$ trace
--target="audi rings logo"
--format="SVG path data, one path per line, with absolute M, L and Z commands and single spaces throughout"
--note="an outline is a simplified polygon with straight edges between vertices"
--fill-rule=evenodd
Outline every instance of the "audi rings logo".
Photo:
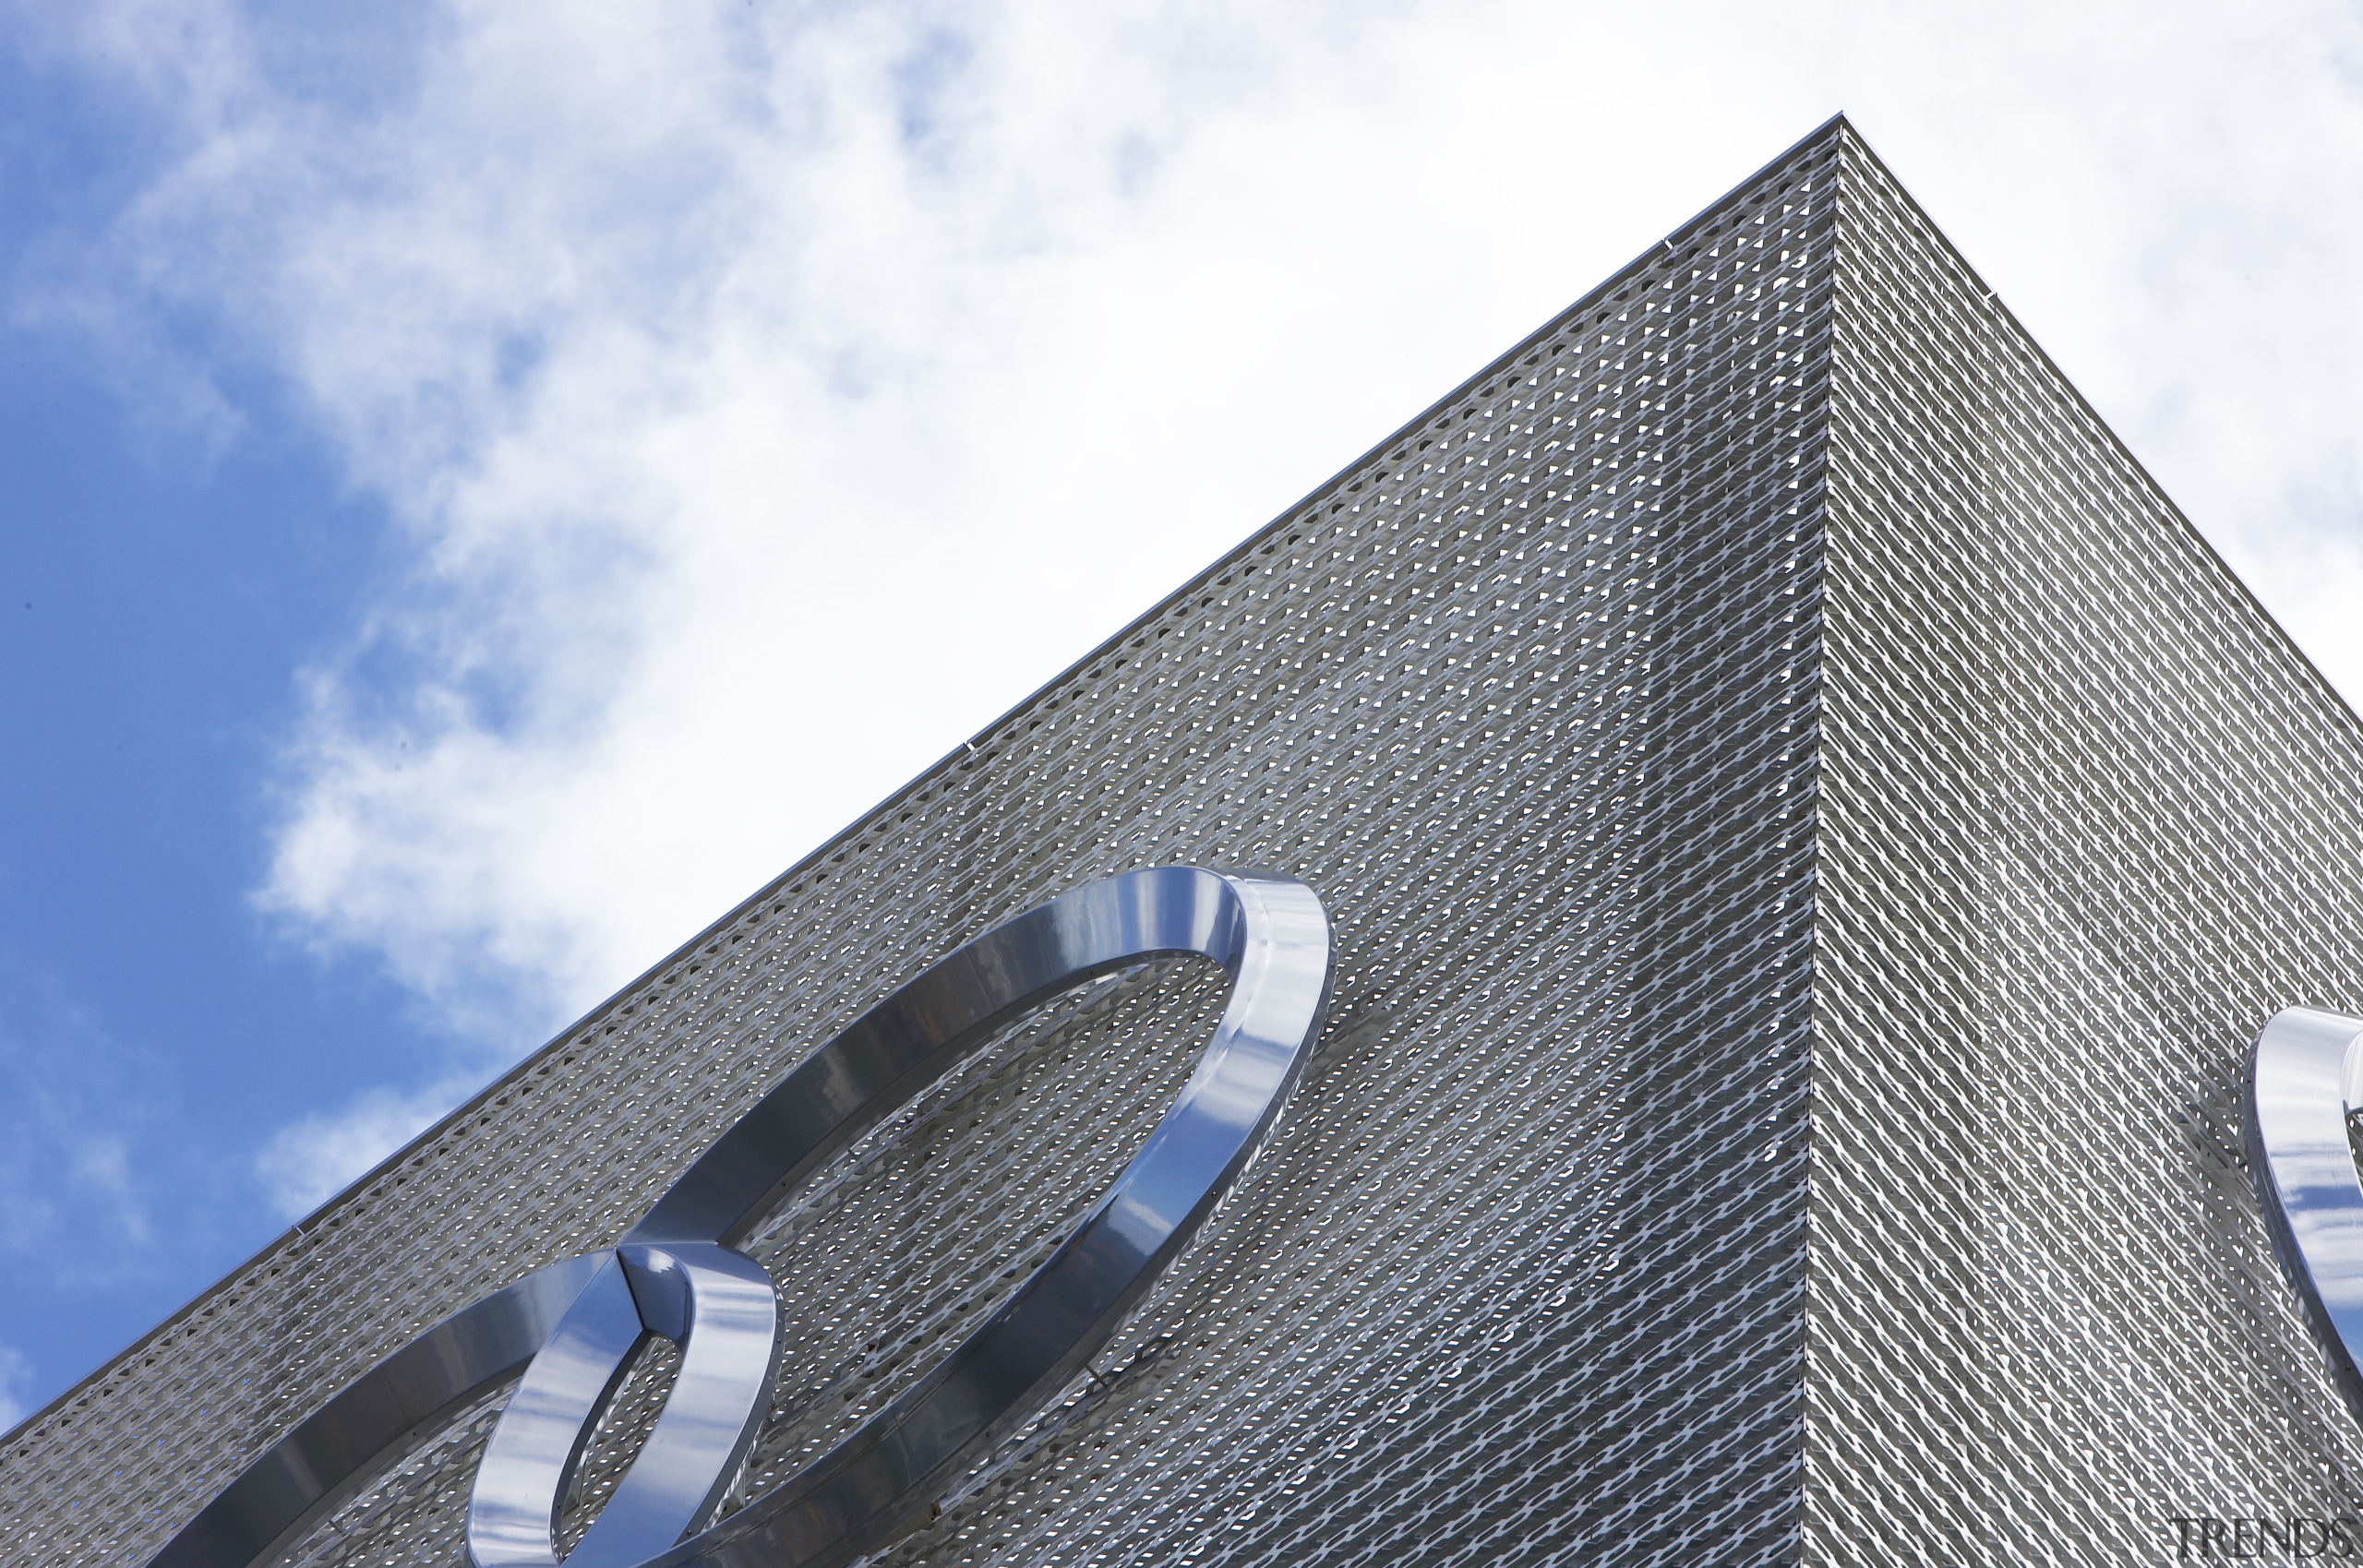
M 2363 1019 L 2293 1007 L 2277 1013 L 2255 1042 L 2245 1129 L 2249 1163 L 2282 1264 L 2297 1290 L 2316 1335 L 2328 1354 L 2339 1389 L 2358 1418 L 2363 1420 L 2363 1190 L 2348 1131 L 2350 1119 L 2363 1111 Z
M 634 1351 L 653 1334 L 681 1347 L 676 1381 L 639 1454 L 567 1562 L 570 1568 L 829 1563 L 862 1551 L 927 1508 L 942 1485 L 1079 1372 L 1243 1168 L 1299 1078 L 1323 1016 L 1333 955 L 1329 921 L 1311 889 L 1285 876 L 1176 867 L 1129 872 L 1077 889 L 990 930 L 911 981 L 806 1058 L 714 1143 L 612 1250 L 549 1264 L 441 1322 L 342 1391 L 260 1456 L 155 1557 L 152 1568 L 247 1568 L 336 1506 L 416 1438 L 522 1370 L 480 1460 L 467 1517 L 468 1553 L 475 1568 L 554 1568 L 556 1521 L 572 1467 Z M 878 1119 L 936 1080 L 1005 1022 L 1082 981 L 1162 954 L 1200 954 L 1233 977 L 1226 1012 L 1175 1103 L 1078 1227 L 954 1351 L 827 1454 L 717 1524 L 714 1514 L 769 1410 L 783 1325 L 781 1303 L 764 1269 L 734 1248 L 789 1193 Z

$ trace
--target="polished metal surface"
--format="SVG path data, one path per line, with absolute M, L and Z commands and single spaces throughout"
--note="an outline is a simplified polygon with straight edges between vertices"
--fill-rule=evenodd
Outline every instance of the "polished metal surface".
M 905 987 L 809 1059 L 700 1161 L 632 1232 L 634 1239 L 700 1231 L 738 1236 L 789 1187 L 1008 1018 L 1076 982 L 1164 953 L 1193 953 L 1214 961 L 1235 976 L 1229 1004 L 1179 1098 L 1088 1216 L 971 1336 L 834 1450 L 665 1562 L 708 1564 L 814 1564 L 840 1561 L 931 1503 L 930 1488 L 1076 1373 L 1227 1190 L 1301 1076 L 1325 1009 L 1332 961 L 1328 918 L 1311 891 L 1290 878 L 1171 868 L 1124 874 L 1074 892 L 995 929 Z
M 580 1568 L 630 1568 L 641 1562 L 818 1565 L 844 1560 L 932 1502 L 931 1488 L 1082 1369 L 1244 1167 L 1301 1076 L 1324 1015 L 1333 960 L 1329 918 L 1311 889 L 1283 875 L 1169 867 L 1123 873 L 1073 891 L 985 933 L 912 980 L 810 1054 L 714 1143 L 611 1252 L 554 1264 L 439 1324 L 348 1389 L 261 1459 L 154 1558 L 155 1568 L 245 1568 L 337 1497 L 402 1437 L 530 1361 L 485 1447 L 468 1512 L 467 1550 L 474 1568 L 556 1568 L 559 1521 L 578 1460 L 636 1353 L 653 1334 L 680 1346 L 680 1368 L 653 1429 L 604 1509 L 564 1561 Z M 1231 977 L 1229 1004 L 1176 1102 L 1089 1215 L 965 1342 L 825 1456 L 701 1537 L 729 1490 L 771 1405 L 782 1323 L 772 1279 L 759 1263 L 728 1247 L 834 1154 L 1017 1015 L 1095 976 L 1175 953 L 1211 960 Z
M 533 1362 L 501 1415 L 479 1469 L 470 1516 L 469 1550 L 478 1568 L 553 1568 L 553 1529 L 584 1442 L 640 1347 L 651 1334 L 673 1340 L 683 1348 L 672 1396 L 621 1484 L 566 1560 L 582 1568 L 624 1568 L 657 1554 L 708 1521 L 733 1479 L 767 1409 L 781 1323 L 772 1280 L 754 1261 L 710 1242 L 625 1243 L 602 1266 Z
M 2363 1107 L 2363 1019 L 2304 1008 L 2289 1008 L 2276 1013 L 2257 1038 L 2252 1058 L 2247 1131 L 2250 1167 L 2283 1263 L 2309 1313 L 2351 1407 L 2363 1419 L 2363 1191 L 2350 1134 L 2350 1121 Z

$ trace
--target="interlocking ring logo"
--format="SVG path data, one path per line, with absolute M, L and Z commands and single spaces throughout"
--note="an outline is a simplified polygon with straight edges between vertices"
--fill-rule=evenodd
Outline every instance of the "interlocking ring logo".
M 261 1455 L 157 1554 L 150 1568 L 249 1568 L 334 1508 L 406 1446 L 522 1369 L 479 1463 L 467 1523 L 474 1568 L 554 1568 L 556 1522 L 573 1466 L 634 1351 L 653 1334 L 682 1347 L 676 1381 L 641 1452 L 567 1561 L 570 1568 L 825 1568 L 878 1543 L 927 1508 L 945 1483 L 1080 1372 L 1247 1164 L 1300 1076 L 1325 1010 L 1333 952 L 1328 917 L 1310 888 L 1277 874 L 1169 867 L 1122 874 L 1075 890 L 990 930 L 912 980 L 805 1059 L 712 1146 L 614 1249 L 547 1265 L 443 1321 L 353 1382 Z M 1225 967 L 1233 987 L 1214 1035 L 1175 1103 L 1087 1216 L 966 1340 L 827 1454 L 716 1525 L 714 1515 L 770 1408 L 783 1317 L 770 1277 L 734 1246 L 834 1155 L 1018 1014 L 1086 980 L 1163 954 L 1199 954 Z
M 2288 1008 L 2273 1016 L 2254 1047 L 2246 1119 L 2249 1160 L 2278 1254 L 2331 1365 L 2334 1382 L 2352 1411 L 2363 1420 L 2363 1189 L 2348 1132 L 2349 1119 L 2363 1109 L 2363 1020 L 2307 1008 Z

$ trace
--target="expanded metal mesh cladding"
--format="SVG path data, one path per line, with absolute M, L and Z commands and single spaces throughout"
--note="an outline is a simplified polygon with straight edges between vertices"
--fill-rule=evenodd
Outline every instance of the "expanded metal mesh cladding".
M 294 1420 L 435 1320 L 537 1265 L 607 1244 L 803 1052 L 962 940 L 1067 888 L 1128 868 L 1176 862 L 1271 867 L 1309 881 L 1336 918 L 1338 961 L 1329 1030 L 1272 1143 L 1118 1337 L 1049 1411 L 970 1472 L 878 1563 L 1573 1564 L 2158 1560 L 2167 1514 L 2363 1499 L 2363 1452 L 2274 1266 L 2237 1151 L 2240 1051 L 2277 1005 L 2362 1003 L 2358 727 L 1847 129 L 1834 121 L 1451 395 L 32 1420 L 0 1446 L 0 1551 L 10 1563 L 137 1565 Z M 1220 1009 L 1222 976 L 1179 959 L 1101 979 L 1023 1020 L 793 1195 L 747 1245 L 782 1287 L 788 1358 L 733 1508 L 824 1451 L 971 1330 L 1103 1190 L 1171 1099 Z M 504 1389 L 422 1442 L 285 1552 L 288 1564 L 460 1564 L 468 1488 Z M 577 1540 L 644 1438 L 674 1365 L 655 1341 L 601 1423 L 560 1523 Z
M 1840 169 L 1821 724 L 1807 1491 L 1808 1556 L 1824 1562 L 2168 1562 L 2183 1546 L 2174 1518 L 2352 1518 L 2363 1501 L 2363 1431 L 2341 1405 L 2273 1253 L 2241 1150 L 2241 1088 L 2254 1035 L 2280 1007 L 2363 1003 L 2363 729 L 1858 140 L 1845 138 Z M 2252 1533 L 2243 1550 L 2288 1560 Z

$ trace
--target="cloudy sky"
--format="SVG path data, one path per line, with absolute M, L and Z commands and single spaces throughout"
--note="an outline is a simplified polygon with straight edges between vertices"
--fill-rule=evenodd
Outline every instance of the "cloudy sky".
M 0 1426 L 54 1394 L 369 1164 L 1786 145 L 1842 108 L 2286 626 L 2349 693 L 2363 693 L 2363 14 L 2348 4 L 2040 6 L 1014 3 L 802 5 L 766 0 L 306 6 L 291 0 L 0 0 L 0 1230 L 16 1276 L 0 1299 Z

